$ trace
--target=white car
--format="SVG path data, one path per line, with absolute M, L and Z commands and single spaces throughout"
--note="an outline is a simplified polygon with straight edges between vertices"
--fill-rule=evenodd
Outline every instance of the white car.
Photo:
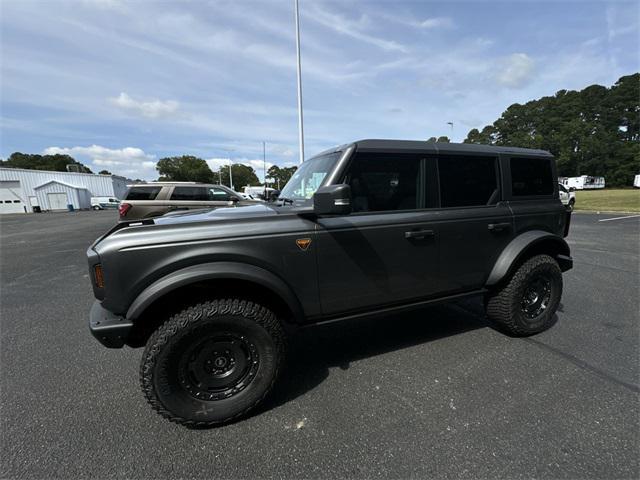
M 561 184 L 558 184 L 560 199 L 563 204 L 568 207 L 569 210 L 573 210 L 576 201 L 575 196 L 575 192 L 567 189 L 566 187 Z
M 94 210 L 101 210 L 111 208 L 116 209 L 120 206 L 120 202 L 117 198 L 109 197 L 91 197 L 91 208 Z

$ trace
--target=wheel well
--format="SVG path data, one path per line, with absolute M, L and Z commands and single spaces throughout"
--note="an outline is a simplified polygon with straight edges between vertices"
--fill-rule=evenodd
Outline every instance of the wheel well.
M 240 298 L 256 302 L 272 310 L 285 326 L 295 321 L 294 315 L 288 305 L 279 295 L 268 288 L 250 281 L 234 279 L 211 279 L 197 282 L 183 286 L 169 292 L 152 303 L 144 311 L 135 321 L 127 342 L 128 346 L 135 347 L 143 346 L 154 331 L 172 315 L 195 303 L 216 298 Z
M 531 258 L 537 255 L 546 254 L 557 260 L 557 255 L 569 255 L 570 253 L 569 248 L 563 242 L 553 238 L 545 238 L 545 239 L 534 242 L 523 249 L 509 267 L 505 274 L 500 279 L 496 284 L 492 285 L 493 288 L 503 285 L 519 267 Z

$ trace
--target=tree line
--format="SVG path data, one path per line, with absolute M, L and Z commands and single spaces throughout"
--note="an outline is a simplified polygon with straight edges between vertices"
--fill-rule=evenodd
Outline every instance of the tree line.
M 217 172 L 212 171 L 205 160 L 194 156 L 177 156 L 164 158 L 158 161 L 156 168 L 160 175 L 159 181 L 196 181 L 206 183 L 219 183 L 230 186 L 232 177 L 234 187 L 238 189 L 245 186 L 257 186 L 261 185 L 253 167 L 240 163 L 231 164 L 231 176 L 229 166 L 222 166 Z M 298 167 L 281 167 L 274 165 L 267 170 L 266 174 L 270 184 L 283 187 Z
M 207 183 L 219 183 L 230 185 L 229 167 L 224 166 L 218 171 L 212 171 L 204 159 L 193 156 L 183 155 L 184 156 L 167 157 L 160 159 L 156 166 L 159 176 L 158 181 L 193 181 Z M 91 169 L 79 162 L 69 155 L 63 154 L 48 155 L 32 154 L 26 154 L 19 152 L 13 152 L 7 160 L 0 160 L 0 167 L 67 172 L 67 165 L 74 165 L 73 171 L 84 173 L 93 173 Z M 254 169 L 250 166 L 239 163 L 234 163 L 231 168 L 233 183 L 236 188 L 261 185 Z M 298 167 L 280 167 L 274 165 L 267 170 L 267 176 L 272 184 L 283 187 Z M 99 174 L 112 175 L 108 170 L 100 170 Z
M 463 142 L 468 143 L 533 148 L 548 150 L 556 157 L 559 175 L 568 177 L 584 175 L 604 176 L 608 186 L 632 186 L 634 175 L 640 173 L 640 73 L 621 77 L 611 88 L 598 85 L 592 85 L 580 91 L 559 90 L 555 95 L 528 102 L 523 105 L 517 103 L 509 106 L 493 124 L 485 126 L 482 130 L 472 129 Z

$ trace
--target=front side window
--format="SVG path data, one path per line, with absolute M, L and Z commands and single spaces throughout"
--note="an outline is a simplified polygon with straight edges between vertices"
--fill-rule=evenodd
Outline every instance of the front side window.
M 551 160 L 546 158 L 511 158 L 510 163 L 512 190 L 513 196 L 528 196 L 551 195 L 554 191 L 554 182 L 552 177 Z
M 313 158 L 304 162 L 296 171 L 281 191 L 279 198 L 288 199 L 294 201 L 296 205 L 303 205 L 310 204 L 312 196 L 322 183 L 324 179 L 340 157 L 343 152 L 336 152 Z
M 353 212 L 369 212 L 399 210 L 409 210 L 419 208 L 420 176 L 420 158 L 416 155 L 376 153 L 369 153 L 363 152 L 356 155 L 349 168 L 345 181 L 351 186 L 352 204 Z
M 184 201 L 209 201 L 209 193 L 206 187 L 186 187 L 175 186 L 173 192 L 171 196 L 171 200 Z
M 162 187 L 158 186 L 152 187 L 131 187 L 127 193 L 125 198 L 128 200 L 153 200 L 156 198 Z
M 496 159 L 492 157 L 458 156 L 443 156 L 438 159 L 438 167 L 440 187 L 440 202 L 442 208 L 455 207 L 464 207 L 494 205 L 499 199 L 499 191 L 497 183 L 496 166 Z
M 231 195 L 225 190 L 221 188 L 213 187 L 214 188 L 209 188 L 209 200 L 214 201 L 230 201 L 231 199 Z

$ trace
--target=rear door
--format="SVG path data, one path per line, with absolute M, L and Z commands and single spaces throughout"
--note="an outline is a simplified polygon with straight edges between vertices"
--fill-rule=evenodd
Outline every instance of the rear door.
M 319 218 L 317 224 L 319 291 L 323 315 L 331 315 L 424 298 L 438 290 L 438 249 L 434 226 L 439 212 L 426 208 L 433 197 L 437 186 L 425 181 L 429 162 L 420 154 L 374 153 L 358 152 L 350 163 L 343 182 L 351 185 L 353 214 L 343 216 Z
M 507 203 L 503 199 L 503 193 L 498 157 L 465 153 L 464 155 L 439 155 L 437 159 L 439 187 L 440 221 L 438 225 L 440 247 L 439 266 L 441 291 L 451 293 L 474 290 L 483 287 L 494 264 L 501 252 L 514 236 L 514 226 L 512 214 Z

